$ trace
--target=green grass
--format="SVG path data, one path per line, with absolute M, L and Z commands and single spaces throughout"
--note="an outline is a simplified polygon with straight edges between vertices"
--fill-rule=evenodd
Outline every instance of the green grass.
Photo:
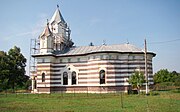
M 172 92 L 170 91 L 166 92 L 160 92 L 160 95 L 153 96 L 135 95 L 127 95 L 123 94 L 122 99 L 123 97 L 123 109 L 121 106 L 121 94 L 87 94 L 74 94 L 60 94 L 62 93 L 56 94 L 39 94 L 41 95 L 33 94 L 9 94 L 8 93 L 7 98 L 5 94 L 0 94 L 0 112 L 122 112 L 120 111 L 127 112 L 180 112 L 180 93 Z

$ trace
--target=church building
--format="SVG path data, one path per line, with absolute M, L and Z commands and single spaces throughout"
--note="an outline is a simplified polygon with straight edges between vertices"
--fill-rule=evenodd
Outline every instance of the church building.
M 95 46 L 91 44 L 87 46 L 73 46 L 74 44 L 72 40 L 70 35 L 71 31 L 68 25 L 62 15 L 58 6 L 55 12 L 50 21 L 49 20 L 43 31 L 38 38 L 39 44 L 38 52 L 31 55 L 36 61 L 36 70 L 31 74 L 32 82 L 32 93 L 44 93 L 61 92 L 65 92 L 69 93 L 71 92 L 84 93 L 82 92 L 96 93 L 103 92 L 101 93 L 115 92 L 119 91 L 123 92 L 127 92 L 130 86 L 128 82 L 128 78 L 137 70 L 138 70 L 144 73 L 145 65 L 144 50 L 133 45 L 128 43 L 124 44 L 112 45 L 106 45 L 106 44 Z M 147 54 L 148 86 L 153 85 L 153 71 L 152 60 L 156 54 L 148 51 Z

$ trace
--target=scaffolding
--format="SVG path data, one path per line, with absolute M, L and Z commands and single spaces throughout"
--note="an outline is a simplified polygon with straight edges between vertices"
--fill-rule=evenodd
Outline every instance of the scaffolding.
M 30 50 L 29 65 L 29 76 L 32 76 L 36 74 L 37 69 L 36 65 L 37 67 L 37 62 L 36 58 L 32 57 L 32 55 L 39 54 L 39 47 L 40 49 L 39 45 L 40 47 L 39 39 L 31 39 L 30 42 Z

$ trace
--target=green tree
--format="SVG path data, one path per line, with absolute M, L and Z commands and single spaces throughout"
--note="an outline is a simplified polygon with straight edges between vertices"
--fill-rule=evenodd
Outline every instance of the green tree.
M 29 77 L 25 75 L 26 58 L 22 55 L 20 48 L 19 48 L 15 46 L 15 47 L 9 50 L 8 53 L 4 52 L 5 51 L 0 51 L 0 89 L 7 89 L 12 88 L 14 91 L 15 86 L 17 87 L 21 87 L 21 88 L 26 85 L 26 83 L 29 79 Z
M 0 51 L 0 89 L 4 89 L 8 88 L 8 80 L 9 68 L 8 70 L 9 66 L 7 62 L 9 61 L 8 60 L 6 52 L 2 51 Z
M 135 71 L 135 73 L 134 73 L 130 76 L 129 81 L 128 79 L 129 85 L 130 83 L 133 88 L 137 88 L 139 94 L 140 92 L 141 87 L 145 81 L 145 77 L 143 73 L 141 72 Z
M 178 79 L 180 74 L 175 71 L 174 71 L 172 72 L 171 73 L 171 78 L 172 76 L 171 81 L 173 82 L 177 81 L 175 80 Z
M 180 86 L 180 73 L 176 78 L 174 84 L 176 86 Z
M 170 72 L 166 69 L 162 69 L 160 70 L 156 73 L 155 74 L 153 78 L 155 83 L 169 82 L 174 82 L 175 81 L 175 77 L 178 75 L 174 75 L 177 73 L 175 71 L 171 73 L 172 72 Z
M 8 57 L 9 71 L 10 69 L 9 76 L 9 84 L 14 91 L 15 86 L 19 86 L 22 87 L 24 82 L 28 81 L 26 80 L 24 80 L 25 74 L 26 59 L 22 54 L 20 48 L 19 48 L 15 46 L 13 47 L 15 48 L 10 49 L 8 52 Z

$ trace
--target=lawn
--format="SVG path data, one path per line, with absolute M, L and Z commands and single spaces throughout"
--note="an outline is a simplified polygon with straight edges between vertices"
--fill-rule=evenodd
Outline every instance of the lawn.
M 34 94 L 6 94 L 0 94 L 0 112 L 122 112 L 120 111 L 127 112 L 176 112 L 180 112 L 180 93 L 176 93 L 169 91 L 165 91 L 167 92 L 160 92 L 160 95 L 153 96 L 137 95 L 129 95 L 117 93 L 115 94 L 70 94 L 66 93 L 52 94 L 38 94 L 40 95 Z

